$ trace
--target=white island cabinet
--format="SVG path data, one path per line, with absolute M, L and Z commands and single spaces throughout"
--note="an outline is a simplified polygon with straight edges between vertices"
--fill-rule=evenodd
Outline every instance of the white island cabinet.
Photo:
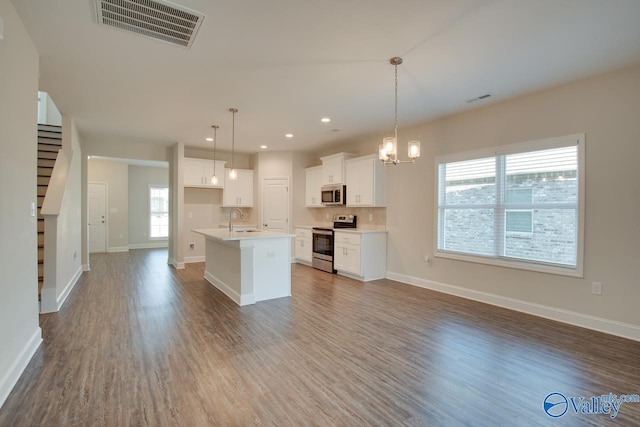
M 205 236 L 205 279 L 226 295 L 240 306 L 254 304 L 255 302 L 291 296 L 291 238 L 295 236 L 291 234 L 255 230 L 243 231 L 230 231 L 226 229 L 193 229 L 192 231 Z

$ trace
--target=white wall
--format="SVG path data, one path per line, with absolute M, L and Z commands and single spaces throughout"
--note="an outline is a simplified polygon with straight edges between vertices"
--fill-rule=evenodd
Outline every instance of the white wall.
M 0 268 L 2 275 L 0 282 L 0 405 L 2 405 L 40 343 L 42 334 L 38 322 L 37 235 L 36 218 L 30 216 L 31 204 L 36 202 L 36 183 L 37 137 L 36 131 L 38 76 L 38 53 L 10 1 L 0 0 L 0 15 L 5 25 L 5 37 L 0 42 L 0 148 L 4 154 L 0 158 L 0 240 Z
M 38 123 L 58 126 L 62 126 L 62 117 L 60 113 L 55 104 L 51 98 L 48 93 L 39 91 L 38 94 Z
M 387 223 L 389 231 L 388 254 L 388 272 L 390 277 L 614 333 L 640 339 L 640 288 L 637 276 L 638 243 L 640 239 L 640 170 L 637 164 L 640 154 L 640 122 L 638 118 L 640 90 L 640 65 L 572 83 L 406 129 L 400 129 L 400 141 L 422 140 L 422 157 L 413 165 L 389 166 L 387 188 L 399 190 L 388 192 Z M 586 184 L 585 259 L 584 278 L 573 278 L 439 258 L 434 259 L 431 267 L 424 264 L 423 256 L 434 253 L 435 194 L 434 189 L 434 156 L 582 132 L 586 132 Z M 382 135 L 376 135 L 361 142 L 341 144 L 340 151 L 375 152 Z M 603 283 L 602 296 L 591 295 L 591 284 L 595 281 Z
M 136 248 L 167 247 L 168 243 L 168 239 L 149 239 L 149 186 L 168 186 L 169 180 L 169 168 L 139 166 L 129 165 L 128 170 L 128 207 L 129 211 L 128 220 L 128 243 L 130 249 Z
M 291 221 L 292 227 L 290 231 L 293 232 L 295 225 L 313 225 L 316 211 L 321 209 L 311 209 L 305 208 L 306 190 L 306 177 L 305 168 L 315 165 L 313 157 L 309 153 L 293 152 L 293 162 L 291 187 L 292 207 L 292 216 Z
M 184 188 L 184 200 L 183 211 L 184 225 L 183 229 L 185 262 L 203 262 L 205 254 L 205 242 L 204 237 L 191 231 L 193 228 L 218 228 L 219 224 L 229 219 L 223 218 L 222 201 L 222 189 L 216 189 L 190 188 Z M 195 245 L 194 249 L 190 249 L 191 242 Z
M 107 201 L 107 252 L 127 251 L 129 242 L 128 237 L 129 228 L 128 223 L 129 214 L 128 209 L 128 165 L 125 163 L 113 161 L 94 159 L 93 158 L 88 161 L 88 183 L 95 182 L 107 183 L 108 192 Z
M 184 242 L 183 221 L 184 189 L 183 187 L 184 161 L 184 144 L 180 143 L 176 143 L 171 149 L 171 160 L 169 166 L 170 210 L 170 229 L 168 262 L 176 268 L 184 269 L 184 259 L 183 240 Z

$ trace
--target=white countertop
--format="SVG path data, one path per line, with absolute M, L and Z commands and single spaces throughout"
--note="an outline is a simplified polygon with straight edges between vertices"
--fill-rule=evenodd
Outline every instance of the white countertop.
M 254 231 L 229 231 L 228 228 L 210 228 L 206 229 L 192 229 L 191 231 L 212 239 L 221 241 L 244 240 L 248 240 L 282 238 L 288 238 L 295 237 L 295 235 L 291 234 L 269 231 L 264 231 L 260 230 Z

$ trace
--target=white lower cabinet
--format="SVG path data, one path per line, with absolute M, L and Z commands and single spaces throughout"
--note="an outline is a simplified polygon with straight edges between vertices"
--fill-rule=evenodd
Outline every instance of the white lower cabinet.
M 296 261 L 308 264 L 312 264 L 312 230 L 308 228 L 295 228 L 295 255 Z
M 360 235 L 355 234 L 335 232 L 334 249 L 334 268 L 339 271 L 360 276 L 361 274 L 361 250 Z
M 386 245 L 387 235 L 386 231 L 378 231 L 353 232 L 335 231 L 334 236 L 334 268 L 341 274 L 361 280 L 366 281 L 380 279 L 386 277 Z

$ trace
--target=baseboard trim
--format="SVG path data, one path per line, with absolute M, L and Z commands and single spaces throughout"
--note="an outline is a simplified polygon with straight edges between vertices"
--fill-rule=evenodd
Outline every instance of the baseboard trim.
M 616 321 L 585 314 L 515 299 L 494 294 L 469 289 L 444 283 L 426 280 L 416 277 L 388 271 L 386 277 L 391 280 L 440 292 L 525 313 L 548 319 L 613 335 L 633 340 L 640 341 L 640 326 Z
M 176 269 L 184 269 L 185 267 L 185 263 L 183 262 L 179 262 L 175 259 L 174 258 L 170 258 L 168 261 L 169 265 L 171 265 Z
M 184 264 L 193 263 L 205 262 L 205 256 L 194 256 L 192 257 L 185 257 L 184 260 Z
M 209 272 L 205 271 L 204 276 L 205 280 L 206 280 L 215 287 L 222 292 L 233 301 L 240 306 L 255 304 L 255 299 L 254 294 L 247 294 L 241 295 L 239 294 L 225 283 Z
M 50 313 L 59 311 L 78 281 L 83 271 L 82 265 L 80 266 L 66 285 L 58 297 L 56 289 L 42 289 L 40 313 Z
M 8 371 L 0 381 L 0 408 L 3 405 L 37 350 L 43 341 L 42 338 L 42 330 L 38 326 L 18 356 L 14 361 Z
M 111 253 L 120 252 L 127 252 L 129 251 L 129 247 L 127 246 L 123 246 L 125 247 L 109 247 L 107 250 L 107 252 Z
M 130 244 L 128 245 L 128 249 L 149 249 L 164 248 L 168 248 L 168 242 L 164 241 L 163 242 L 159 242 L 155 243 L 154 242 L 148 243 L 134 244 Z

